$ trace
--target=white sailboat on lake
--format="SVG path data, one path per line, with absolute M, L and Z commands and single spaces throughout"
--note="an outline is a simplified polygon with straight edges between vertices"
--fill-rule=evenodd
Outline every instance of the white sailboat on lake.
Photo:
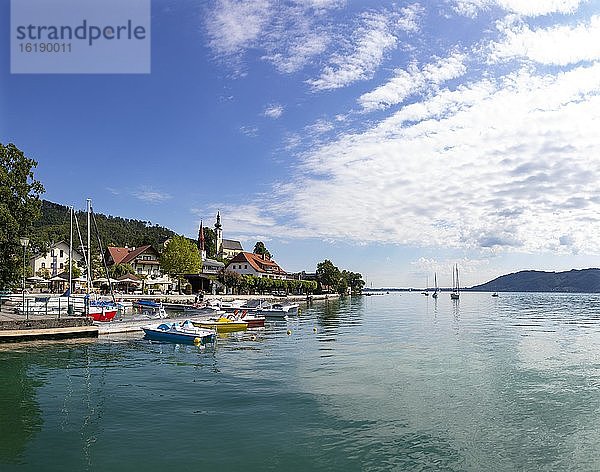
M 439 290 L 437 282 L 437 273 L 434 273 L 434 291 L 432 295 L 432 298 L 438 298 L 438 292 Z
M 453 270 L 453 289 L 450 295 L 451 299 L 454 300 L 458 300 L 460 296 L 460 287 L 459 280 L 458 265 L 456 264 L 454 269 Z

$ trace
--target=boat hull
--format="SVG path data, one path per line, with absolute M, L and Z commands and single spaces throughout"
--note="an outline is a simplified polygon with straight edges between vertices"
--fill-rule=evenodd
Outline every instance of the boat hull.
M 115 317 L 117 313 L 118 309 L 114 309 L 106 310 L 104 309 L 100 311 L 92 311 L 87 315 L 97 322 L 107 322 L 112 321 Z
M 230 321 L 226 322 L 222 321 L 195 321 L 194 325 L 201 328 L 210 329 L 214 329 L 220 333 L 225 332 L 240 331 L 245 330 L 249 327 L 247 322 Z
M 249 318 L 243 318 L 243 320 L 247 323 L 247 327 L 250 328 L 257 328 L 264 327 L 265 325 L 265 318 L 263 317 L 256 317 L 258 318 L 253 318 L 247 319 Z
M 199 344 L 203 345 L 216 342 L 216 333 L 210 330 L 194 328 L 186 329 L 182 329 L 181 326 L 175 328 L 173 324 L 169 325 L 164 323 L 157 326 L 146 326 L 142 327 L 146 338 L 152 340 L 179 343 L 194 344 Z

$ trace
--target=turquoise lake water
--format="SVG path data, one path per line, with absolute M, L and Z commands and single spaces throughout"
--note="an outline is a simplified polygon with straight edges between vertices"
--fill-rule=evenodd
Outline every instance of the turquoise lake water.
M 299 318 L 271 324 L 261 332 L 246 332 L 220 338 L 215 349 L 146 341 L 139 333 L 88 340 L 0 345 L 0 471 L 114 471 L 215 470 L 220 471 L 409 470 L 479 471 L 484 470 L 600 470 L 600 295 L 506 294 L 463 293 L 457 304 L 444 292 L 437 301 L 416 293 L 396 293 L 316 303 L 304 308 Z

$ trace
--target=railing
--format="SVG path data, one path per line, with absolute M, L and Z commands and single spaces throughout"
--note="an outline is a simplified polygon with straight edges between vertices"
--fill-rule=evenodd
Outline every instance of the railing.
M 64 316 L 82 316 L 85 312 L 85 302 L 83 298 L 77 298 L 73 297 L 69 299 L 65 297 L 28 297 L 24 298 L 25 306 L 21 297 L 13 295 L 5 298 L 1 307 L 2 314 L 10 316 L 15 315 L 26 319 L 38 317 L 51 318 L 60 318 Z

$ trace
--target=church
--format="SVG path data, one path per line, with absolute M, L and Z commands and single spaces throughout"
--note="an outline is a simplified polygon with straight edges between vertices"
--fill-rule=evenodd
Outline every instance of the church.
M 223 231 L 221 221 L 220 213 L 218 210 L 216 217 L 216 222 L 214 226 L 215 240 L 215 250 L 217 259 L 228 260 L 233 258 L 238 254 L 244 251 L 240 241 L 227 239 L 223 239 Z M 198 247 L 202 257 L 203 263 L 211 261 L 206 255 L 204 234 L 202 221 L 201 220 L 198 237 Z

